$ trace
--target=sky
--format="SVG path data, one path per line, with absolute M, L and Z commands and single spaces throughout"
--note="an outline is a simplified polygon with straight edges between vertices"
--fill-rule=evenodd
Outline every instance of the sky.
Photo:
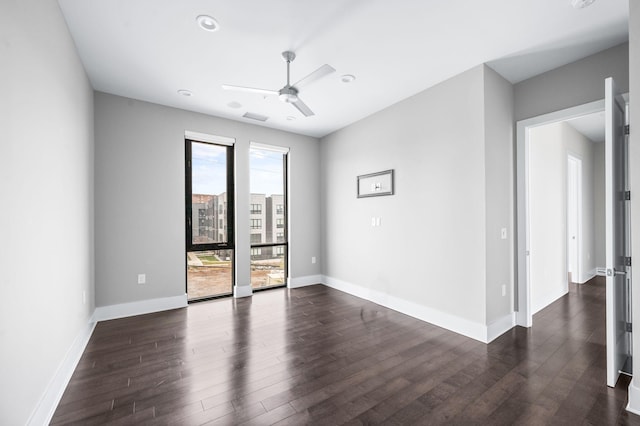
M 226 191 L 225 185 L 226 181 L 226 147 L 217 145 L 201 143 L 192 143 L 192 194 L 203 194 L 218 195 Z M 250 152 L 250 192 L 268 195 L 283 193 L 283 168 L 282 153 L 252 148 Z

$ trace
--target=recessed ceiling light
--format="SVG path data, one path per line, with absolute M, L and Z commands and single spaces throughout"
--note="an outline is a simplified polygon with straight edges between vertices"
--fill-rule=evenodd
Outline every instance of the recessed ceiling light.
M 177 93 L 183 96 L 188 97 L 190 97 L 194 94 L 190 91 L 185 89 L 181 89 L 177 91 Z
M 577 9 L 580 9 L 585 8 L 589 6 L 595 2 L 595 0 L 571 0 L 570 2 L 573 7 Z
M 341 77 L 341 81 L 344 83 L 349 83 L 353 82 L 356 78 L 354 75 L 346 74 L 342 76 Z
M 239 102 L 235 101 L 233 101 L 227 104 L 228 107 L 236 109 L 242 107 L 242 106 Z
M 287 115 L 286 120 L 291 121 L 297 120 L 296 119 L 296 117 L 292 116 L 288 116 Z
M 212 32 L 216 31 L 219 29 L 219 25 L 217 21 L 212 17 L 208 15 L 199 15 L 196 19 L 198 23 L 199 26 L 204 30 Z

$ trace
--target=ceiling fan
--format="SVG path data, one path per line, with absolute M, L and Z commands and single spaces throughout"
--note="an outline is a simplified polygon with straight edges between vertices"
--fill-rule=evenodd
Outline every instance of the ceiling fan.
M 230 85 L 221 85 L 224 90 L 233 90 L 256 93 L 264 95 L 277 95 L 283 101 L 291 104 L 298 109 L 305 117 L 314 116 L 314 112 L 298 97 L 299 90 L 303 87 L 331 73 L 335 72 L 334 68 L 326 64 L 323 65 L 299 81 L 291 85 L 290 82 L 290 64 L 296 57 L 295 53 L 290 51 L 284 51 L 282 56 L 286 63 L 287 69 L 287 76 L 286 85 L 279 90 L 273 90 Z

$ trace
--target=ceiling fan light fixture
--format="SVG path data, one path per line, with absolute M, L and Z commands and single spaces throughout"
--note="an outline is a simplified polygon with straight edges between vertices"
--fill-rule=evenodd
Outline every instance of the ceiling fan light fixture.
M 279 95 L 278 95 L 280 100 L 287 103 L 294 103 L 298 101 L 299 99 L 297 95 L 297 93 L 298 93 L 296 89 L 292 87 L 285 87 L 279 91 Z
M 281 94 L 279 95 L 279 99 L 287 103 L 294 103 L 298 101 L 298 99 L 297 95 L 293 94 L 287 94 L 289 93 L 285 94 Z
M 589 6 L 595 2 L 595 0 L 570 0 L 570 3 L 574 9 L 581 9 L 585 8 Z
M 194 94 L 190 91 L 185 89 L 181 89 L 177 91 L 177 93 L 183 96 L 188 97 L 190 97 Z
M 217 21 L 212 17 L 208 15 L 199 15 L 196 19 L 197 22 L 200 27 L 201 28 L 206 31 L 213 32 L 218 30 L 219 29 L 219 25 Z

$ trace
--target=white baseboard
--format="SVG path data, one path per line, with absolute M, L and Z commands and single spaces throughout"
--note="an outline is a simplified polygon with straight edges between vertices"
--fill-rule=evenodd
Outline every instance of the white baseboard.
M 327 276 L 322 276 L 322 283 L 330 287 L 350 294 L 421 320 L 482 342 L 488 343 L 515 325 L 515 317 L 513 313 L 494 322 L 489 326 L 446 313 L 387 294 Z
M 635 385 L 636 378 L 634 378 L 629 385 L 628 390 L 628 402 L 626 410 L 636 415 L 640 415 L 640 388 Z
M 187 306 L 187 294 L 170 297 L 152 299 L 134 302 L 98 307 L 96 307 L 93 317 L 93 321 L 96 322 L 132 316 L 157 312 L 185 307 Z
M 37 426 L 49 424 L 80 359 L 88 343 L 96 324 L 95 322 L 90 322 L 79 332 L 74 341 L 44 392 L 26 424 Z
M 295 277 L 290 279 L 288 284 L 288 288 L 296 288 L 308 286 L 310 285 L 321 284 L 323 279 L 322 275 L 311 275 L 309 276 Z
M 557 292 L 554 294 L 552 294 L 546 298 L 542 305 L 543 306 L 537 306 L 532 308 L 532 315 L 535 314 L 548 306 L 559 299 L 569 293 L 567 292 L 569 291 L 560 291 L 562 292 Z
M 516 325 L 516 313 L 514 312 L 494 321 L 487 326 L 487 331 L 486 342 L 488 343 L 492 341 L 506 332 L 512 328 Z
M 597 271 L 595 268 L 591 270 L 583 274 L 583 275 L 579 281 L 579 284 L 584 284 L 595 277 L 596 275 L 597 277 Z
M 253 292 L 251 285 L 238 285 L 234 286 L 234 297 L 237 298 L 248 297 L 252 296 Z

